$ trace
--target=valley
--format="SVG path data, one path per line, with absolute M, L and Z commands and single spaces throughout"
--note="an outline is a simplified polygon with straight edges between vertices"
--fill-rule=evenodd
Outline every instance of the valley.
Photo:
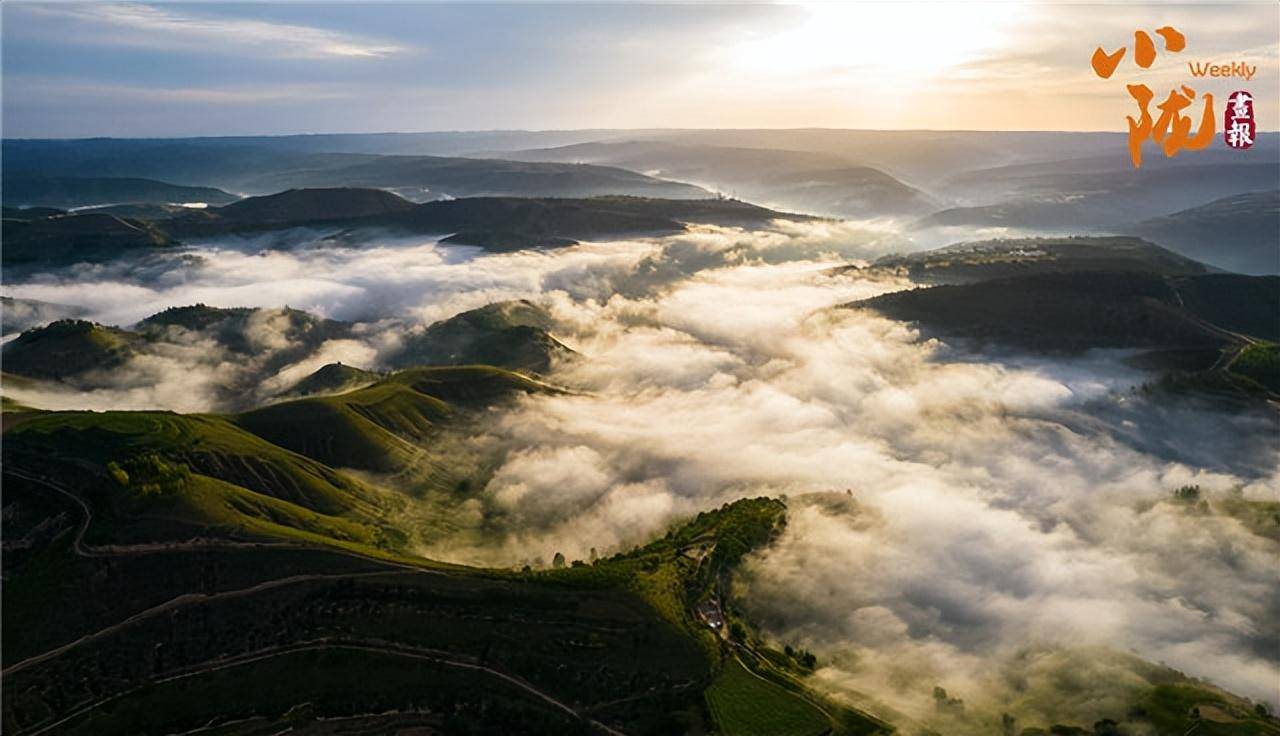
M 1280 284 L 1265 260 L 1274 205 L 1253 179 L 1203 171 L 1205 188 L 1174 197 L 1180 162 L 1133 177 L 1056 157 L 1097 144 L 1098 134 L 890 133 L 660 130 L 124 141 L 5 141 L 5 167 L 23 186 L 5 200 L 3 352 L 4 730 L 15 734 L 266 733 L 944 734 L 1280 734 L 1271 712 L 1271 579 L 1280 527 L 1275 490 Z

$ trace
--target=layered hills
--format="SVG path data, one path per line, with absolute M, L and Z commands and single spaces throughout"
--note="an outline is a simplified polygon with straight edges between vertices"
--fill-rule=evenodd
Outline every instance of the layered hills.
M 296 146 L 279 146 L 268 140 L 100 140 L 86 141 L 4 140 L 4 170 L 6 181 L 12 177 L 50 177 L 81 179 L 146 178 L 187 186 L 210 186 L 257 195 L 295 188 L 320 187 L 351 187 L 393 189 L 416 201 L 477 196 L 587 197 L 609 194 L 670 198 L 701 198 L 708 192 L 686 183 L 667 181 L 617 167 L 417 155 L 384 155 L 336 151 L 309 150 Z M 84 204 L 110 204 L 131 201 L 109 191 L 110 197 Z M 147 201 L 170 202 L 208 201 L 162 196 Z
M 580 199 L 554 198 L 480 197 L 415 204 L 387 191 L 371 189 L 325 188 L 293 190 L 245 199 L 226 206 L 177 212 L 167 209 L 124 210 L 151 214 L 159 220 L 134 219 L 110 213 L 113 208 L 79 214 L 40 212 L 4 220 L 5 265 L 51 267 L 106 260 L 131 252 L 172 245 L 181 240 L 296 227 L 318 227 L 337 232 L 371 230 L 446 236 L 446 242 L 479 246 L 494 251 L 570 245 L 578 240 L 677 233 L 691 223 L 739 226 L 764 224 L 776 219 L 808 219 L 728 199 L 696 199 L 678 200 L 615 196 Z
M 25 331 L 2 348 L 4 370 L 11 375 L 84 387 L 111 381 L 111 373 L 135 357 L 207 340 L 248 366 L 253 359 L 254 372 L 244 378 L 262 381 L 281 369 L 313 355 L 329 341 L 354 338 L 353 325 L 293 309 L 217 308 L 201 304 L 168 309 L 142 320 L 130 330 L 76 319 L 63 319 Z M 529 373 L 547 372 L 554 361 L 569 358 L 573 352 L 550 335 L 551 319 L 541 309 L 528 302 L 501 302 L 465 312 L 423 328 L 405 328 L 405 338 L 385 357 L 389 367 L 400 368 L 421 365 L 493 365 Z M 331 393 L 371 382 L 380 375 L 345 366 L 332 366 L 285 390 L 287 397 Z M 231 393 L 256 387 L 227 386 Z
M 367 484 L 321 460 L 367 467 L 387 447 L 428 449 L 437 432 L 517 392 L 545 390 L 513 373 L 479 367 L 405 370 L 362 389 L 322 399 L 304 399 L 233 417 L 147 412 L 21 412 L 4 430 L 6 610 L 28 622 L 20 635 L 5 627 L 6 731 L 123 734 L 142 729 L 188 730 L 228 719 L 229 733 L 322 726 L 336 718 L 365 729 L 639 734 L 738 729 L 750 713 L 739 705 L 745 695 L 786 715 L 783 722 L 838 735 L 881 732 L 881 722 L 810 693 L 798 680 L 807 665 L 759 640 L 716 593 L 745 555 L 769 544 L 785 525 L 785 504 L 766 498 L 741 500 L 677 524 L 668 535 L 629 552 L 524 572 L 471 569 L 414 556 L 412 530 L 399 522 L 410 497 Z M 706 624 L 708 600 L 736 622 L 732 643 L 723 626 Z M 192 687 L 208 695 L 175 709 Z M 215 703 L 209 698 L 225 690 L 240 694 Z
M 1160 243 L 1182 254 L 1230 271 L 1256 275 L 1280 274 L 1280 189 L 1232 195 L 1164 216 L 1148 219 L 1119 229 Z
M 3 262 L 6 267 L 34 265 L 57 265 L 81 262 L 104 262 L 130 250 L 166 247 L 174 244 L 175 239 L 153 223 L 104 213 L 58 215 L 29 219 L 4 219 L 0 233 L 4 241 Z
M 506 152 L 496 155 L 530 161 L 586 162 L 618 166 L 681 181 L 688 181 L 753 200 L 808 212 L 847 217 L 868 217 L 923 213 L 937 208 L 930 196 L 881 170 L 838 155 L 773 148 L 751 148 L 656 140 L 626 140 L 583 143 L 554 148 Z
M 900 271 L 917 281 L 928 283 L 967 283 L 995 278 L 1087 271 L 1135 272 L 1165 275 L 1201 275 L 1215 270 L 1204 264 L 1138 238 L 1130 237 L 1071 236 L 1057 237 L 1004 239 L 962 242 L 937 249 L 910 254 L 886 256 L 873 262 L 871 271 Z
M 1137 238 L 1092 236 L 967 242 L 920 253 L 879 259 L 869 269 L 902 273 L 928 286 L 885 294 L 845 306 L 874 310 L 892 318 L 917 323 L 929 334 L 1000 347 L 1051 353 L 1073 353 L 1098 348 L 1125 348 L 1147 351 L 1130 361 L 1138 367 L 1175 372 L 1180 386 L 1214 393 L 1250 397 L 1273 395 L 1277 379 L 1274 342 L 1280 339 L 1280 277 L 1260 277 L 1225 273 Z

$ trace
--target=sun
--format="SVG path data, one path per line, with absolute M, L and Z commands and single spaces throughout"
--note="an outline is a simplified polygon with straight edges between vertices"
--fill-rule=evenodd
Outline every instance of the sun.
M 930 77 L 1003 47 L 1009 41 L 1009 31 L 1023 12 L 1016 4 L 987 4 L 876 2 L 872 3 L 817 3 L 802 5 L 804 16 L 796 25 L 767 35 L 758 35 L 727 49 L 728 61 L 736 70 L 766 76 L 789 76 L 860 71 L 888 75 L 888 79 Z

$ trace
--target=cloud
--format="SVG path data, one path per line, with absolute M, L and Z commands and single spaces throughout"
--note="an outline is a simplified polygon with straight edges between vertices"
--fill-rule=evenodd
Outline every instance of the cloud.
M 939 684 L 969 701 L 968 716 L 945 732 L 988 733 L 1003 710 L 1040 724 L 1123 715 L 1126 697 L 1158 680 L 1140 660 L 1115 654 L 1130 650 L 1256 698 L 1270 698 L 1280 667 L 1268 653 L 1275 636 L 1274 545 L 1224 514 L 1198 515 L 1168 500 L 1173 488 L 1197 482 L 1218 502 L 1238 497 L 1277 499 L 1273 419 L 1161 405 L 1125 391 L 1143 378 L 1106 353 L 1057 362 L 1020 356 L 965 357 L 889 319 L 825 307 L 902 285 L 825 275 L 822 262 L 767 264 L 748 260 L 698 272 L 655 294 L 598 301 L 552 300 L 563 336 L 587 356 L 555 376 L 580 390 L 573 395 L 529 397 L 521 409 L 496 418 L 488 439 L 507 453 L 478 501 L 490 523 L 483 542 L 441 540 L 433 553 L 492 565 L 628 548 L 680 517 L 736 497 L 786 493 L 792 500 L 792 522 L 778 546 L 750 561 L 742 593 L 751 613 L 774 637 L 824 653 L 823 685 L 850 697 L 871 694 L 881 707 L 939 726 L 930 691 Z M 1074 689 L 1062 683 L 1071 670 L 1108 676 L 1107 684 Z M 1016 698 L 1018 676 L 1034 697 Z
M 89 102 L 126 102 L 153 105 L 279 105 L 353 99 L 368 90 L 351 85 L 339 84 L 269 84 L 245 83 L 215 86 L 167 86 L 112 83 L 108 84 L 79 78 L 63 78 L 38 75 L 5 75 L 6 102 L 13 104 L 47 105 L 52 104 L 77 104 Z
M 331 358 L 373 368 L 406 331 L 491 301 L 527 297 L 549 309 L 555 335 L 584 356 L 553 375 L 573 393 L 529 397 L 484 419 L 474 435 L 452 439 L 492 474 L 446 512 L 458 529 L 424 532 L 420 550 L 437 557 L 482 564 L 545 564 L 557 551 L 578 560 L 639 545 L 681 518 L 737 497 L 787 495 L 791 522 L 775 547 L 749 560 L 738 583 L 751 615 L 769 636 L 819 653 L 818 687 L 944 733 L 990 733 L 1001 712 L 1014 712 L 1025 726 L 1120 715 L 1127 699 L 1159 679 L 1158 661 L 1251 697 L 1274 698 L 1280 598 L 1274 577 L 1275 546 L 1221 510 L 1239 500 L 1280 501 L 1274 416 L 1216 412 L 1129 392 L 1145 378 L 1108 351 L 1056 360 L 1017 354 L 968 354 L 876 314 L 830 307 L 908 286 L 903 280 L 830 271 L 846 258 L 877 255 L 889 240 L 825 223 L 813 227 L 785 224 L 760 232 L 704 227 L 674 237 L 584 244 L 556 251 L 490 254 L 415 237 L 342 244 L 313 232 L 197 243 L 167 260 L 115 264 L 6 284 L 6 294 L 88 307 L 96 318 L 122 323 L 179 303 L 299 307 L 358 323 L 352 335 L 297 350 L 279 313 L 265 313 L 245 326 L 259 357 L 242 365 L 203 334 L 180 334 L 110 377 L 102 390 L 61 396 L 62 404 L 217 408 L 235 386 L 281 389 Z M 1200 484 L 1213 507 L 1204 514 L 1169 500 L 1173 488 Z M 964 717 L 936 710 L 931 695 L 936 684 L 967 701 Z
M 367 59 L 384 57 L 405 52 L 405 47 L 393 43 L 311 26 L 205 14 L 194 14 L 169 7 L 132 3 L 96 3 L 92 4 L 50 4 L 26 7 L 27 12 L 55 17 L 89 27 L 93 34 L 84 39 L 99 44 L 119 45 L 205 53 L 246 53 L 269 58 L 325 59 Z

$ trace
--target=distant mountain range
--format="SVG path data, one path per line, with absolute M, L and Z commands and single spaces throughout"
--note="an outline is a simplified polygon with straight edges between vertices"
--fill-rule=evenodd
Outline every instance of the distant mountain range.
M 264 194 L 292 188 L 354 187 L 390 189 L 414 201 L 475 196 L 589 197 L 610 194 L 671 198 L 704 198 L 710 193 L 689 184 L 666 181 L 616 167 L 444 157 L 308 152 L 268 145 L 212 145 L 195 140 L 169 141 L 129 140 L 59 141 L 8 141 L 3 141 L 5 179 L 46 177 L 120 182 L 139 177 L 190 186 L 213 186 L 250 194 Z M 18 200 L 5 191 L 6 204 L 63 204 L 64 196 L 56 190 L 45 192 L 47 201 L 27 196 Z M 86 204 L 111 204 L 137 201 L 107 187 Z M 146 201 L 211 201 L 157 196 Z M 27 191 L 42 193 L 32 185 Z
M 1280 274 L 1280 190 L 1269 190 L 1233 195 L 1171 214 L 1142 221 L 1117 229 L 1158 242 L 1180 253 L 1227 270 L 1249 274 Z
M 635 235 L 671 234 L 685 230 L 687 223 L 730 225 L 760 225 L 775 219 L 805 220 L 807 216 L 782 213 L 730 199 L 672 200 L 617 196 L 586 199 L 480 197 L 415 204 L 388 192 L 372 189 L 307 189 L 249 198 L 228 205 L 177 213 L 162 209 L 163 219 L 152 221 L 120 217 L 101 211 L 34 217 L 36 210 L 21 210 L 3 221 L 5 266 L 39 265 L 43 267 L 107 260 L 129 250 L 168 246 L 182 239 L 295 227 L 327 227 L 334 230 L 383 230 L 449 236 L 446 241 L 502 251 L 570 245 L 581 239 L 597 239 Z
M 802 151 L 733 147 L 660 141 L 586 142 L 557 148 L 500 153 L 502 157 L 533 161 L 586 162 L 623 167 L 670 179 L 686 181 L 770 205 L 833 216 L 864 217 L 923 213 L 937 208 L 931 197 L 882 171 L 833 155 Z
M 201 186 L 183 186 L 145 178 L 68 176 L 10 175 L 5 173 L 3 197 L 6 207 L 23 207 L 40 206 L 64 208 L 141 203 L 181 204 L 190 203 L 221 205 L 236 201 L 239 197 L 216 188 Z

